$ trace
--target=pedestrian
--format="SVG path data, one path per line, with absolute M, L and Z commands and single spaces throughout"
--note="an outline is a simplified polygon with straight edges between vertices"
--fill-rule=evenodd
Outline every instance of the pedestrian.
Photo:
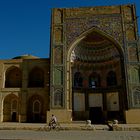
M 112 131 L 117 129 L 118 127 L 118 120 L 113 120 L 113 123 L 111 124 L 107 123 L 108 128 L 109 126 L 109 131 Z

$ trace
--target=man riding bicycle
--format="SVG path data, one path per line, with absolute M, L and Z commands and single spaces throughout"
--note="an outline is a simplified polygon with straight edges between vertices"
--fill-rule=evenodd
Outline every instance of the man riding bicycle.
M 52 116 L 49 122 L 49 126 L 54 129 L 55 128 L 57 124 L 57 120 L 56 116 L 52 114 Z

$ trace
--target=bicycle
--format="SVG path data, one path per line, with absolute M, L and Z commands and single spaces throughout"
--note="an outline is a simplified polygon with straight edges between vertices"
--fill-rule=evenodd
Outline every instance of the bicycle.
M 40 131 L 47 131 L 56 130 L 57 131 L 62 130 L 62 128 L 60 124 L 61 123 L 56 122 L 58 123 L 49 123 L 48 125 L 48 123 L 44 125 L 44 126 L 39 128 Z
M 44 124 L 46 125 L 42 126 L 37 130 L 42 131 L 50 131 L 50 127 L 49 124 Z
M 50 128 L 52 130 L 57 130 L 57 131 L 62 129 L 62 128 L 59 122 L 55 122 L 57 123 L 51 123 Z

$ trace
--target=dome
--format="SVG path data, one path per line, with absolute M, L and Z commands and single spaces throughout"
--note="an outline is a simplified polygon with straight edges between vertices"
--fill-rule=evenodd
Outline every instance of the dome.
M 12 58 L 13 59 L 36 59 L 40 58 L 32 55 L 26 54 L 27 55 L 23 55 Z
M 102 35 L 94 31 L 88 35 L 74 48 L 71 54 L 71 62 L 78 61 L 92 63 L 101 63 L 108 62 L 115 59 L 116 60 L 120 58 L 120 54 L 118 50 L 115 46 L 109 39 Z

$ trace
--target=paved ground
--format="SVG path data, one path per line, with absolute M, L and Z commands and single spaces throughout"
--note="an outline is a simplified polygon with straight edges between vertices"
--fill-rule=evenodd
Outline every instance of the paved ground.
M 43 128 L 45 124 L 46 123 L 19 123 L 7 122 L 3 122 L 5 123 L 0 123 L 0 130 L 38 130 L 39 128 Z M 92 127 L 86 127 L 85 122 L 73 122 L 71 123 L 61 123 L 61 128 L 64 130 L 108 130 L 108 126 L 106 125 L 92 125 Z M 119 128 L 118 131 L 140 131 L 140 124 L 119 124 Z
M 0 140 L 6 140 L 4 139 L 15 140 L 26 140 L 26 139 L 30 140 L 34 139 L 41 140 L 70 140 L 74 139 L 79 140 L 104 140 L 140 140 L 140 124 L 119 124 L 119 129 L 116 131 L 108 131 L 108 126 L 106 125 L 92 125 L 91 127 L 87 127 L 85 124 L 85 122 L 79 122 L 65 123 L 61 123 L 61 125 L 62 131 L 58 131 L 54 130 L 50 131 L 44 131 L 44 129 L 42 129 L 39 132 L 40 128 L 44 128 L 45 124 L 43 123 L 37 123 L 39 124 L 31 123 L 12 123 L 6 122 L 4 123 L 0 123 Z
M 6 122 L 2 122 L 4 123 L 0 123 L 0 130 L 39 130 L 41 128 L 45 128 L 43 127 L 47 124 L 43 123 L 20 123 Z M 91 129 L 89 130 L 94 130 L 96 126 L 97 131 L 98 130 L 108 129 L 107 125 L 91 125 L 91 127 L 86 126 L 85 122 L 75 122 L 73 123 L 61 123 L 60 126 L 61 124 L 61 129 L 64 130 L 87 130 Z
M 88 131 L 70 130 L 64 131 L 51 131 L 47 132 L 45 131 L 27 130 L 0 130 L 0 139 L 3 140 L 7 139 L 8 140 L 140 140 L 140 135 L 139 131 L 106 131 L 102 130 Z

